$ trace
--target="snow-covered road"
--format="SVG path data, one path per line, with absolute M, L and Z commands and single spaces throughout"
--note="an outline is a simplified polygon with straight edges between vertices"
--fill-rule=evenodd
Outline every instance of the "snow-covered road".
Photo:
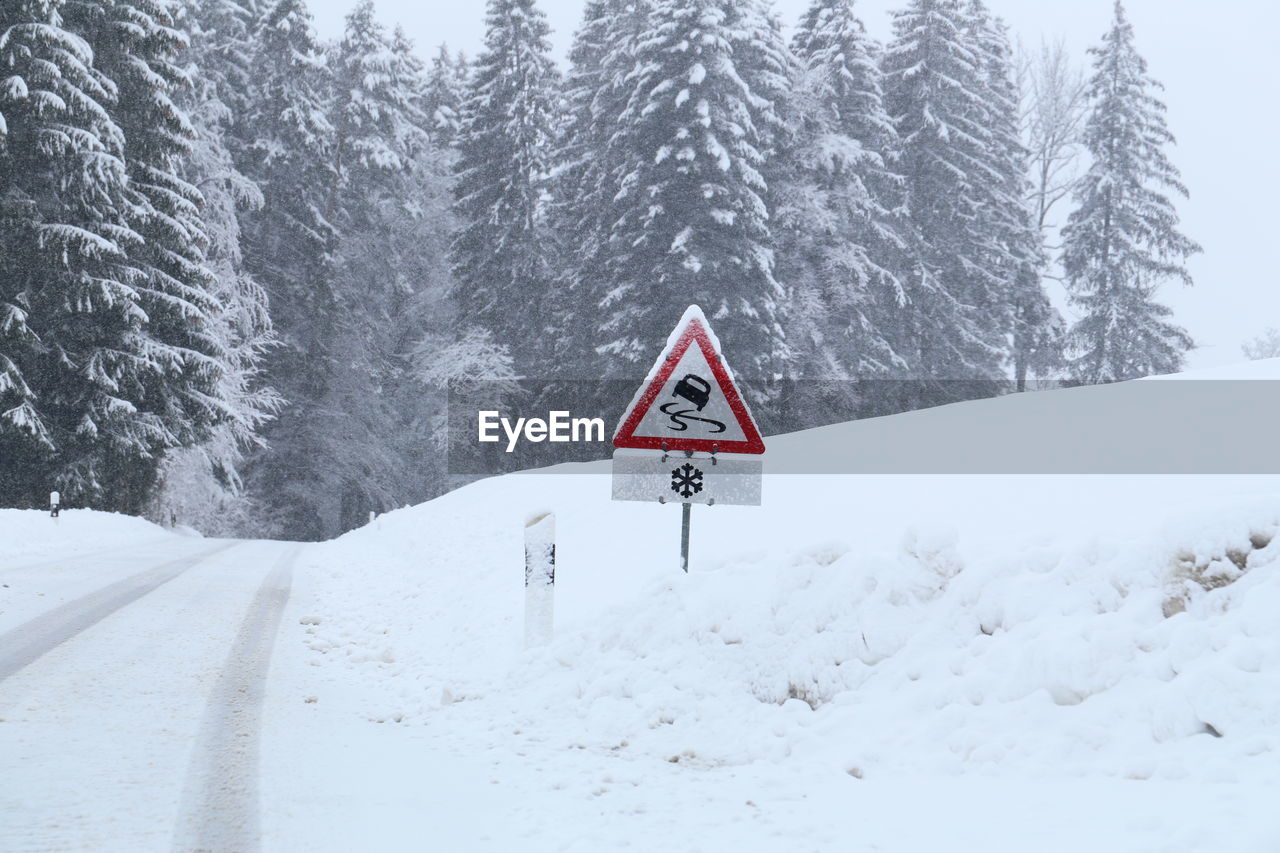
M 0 789 L 0 849 L 7 851 L 90 850 L 257 850 L 257 745 L 263 685 L 298 545 L 171 538 L 0 569 L 7 604 L 0 616 L 0 763 L 5 777 Z

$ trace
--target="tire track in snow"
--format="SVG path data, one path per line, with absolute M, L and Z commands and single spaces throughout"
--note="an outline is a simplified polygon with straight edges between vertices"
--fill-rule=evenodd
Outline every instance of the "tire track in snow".
M 243 621 L 221 672 L 211 691 L 200 733 L 193 750 L 174 839 L 173 850 L 215 853 L 251 853 L 261 847 L 258 779 L 262 703 L 272 650 L 290 592 L 293 566 L 303 546 L 299 544 L 285 550 L 261 585 Z
M 0 681 L 4 680 L 58 646 L 124 607 L 151 592 L 214 554 L 228 549 L 239 543 L 233 541 L 219 543 L 216 547 L 203 549 L 195 554 L 166 562 L 106 586 L 94 592 L 61 605 L 22 624 L 0 636 Z

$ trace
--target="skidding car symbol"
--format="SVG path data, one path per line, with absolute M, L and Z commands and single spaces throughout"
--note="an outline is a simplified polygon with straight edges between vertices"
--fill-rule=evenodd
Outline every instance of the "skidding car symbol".
M 686 374 L 682 379 L 678 381 L 673 391 L 673 396 L 682 397 L 694 404 L 697 410 L 701 411 L 707 404 L 710 398 L 710 383 L 695 374 Z
M 691 413 L 703 410 L 710 400 L 711 386 L 706 380 L 694 374 L 687 374 L 676 383 L 671 396 L 683 398 L 693 404 L 694 408 L 675 409 L 681 403 L 672 401 L 659 407 L 662 412 L 670 417 L 671 423 L 668 428 L 675 431 L 686 431 L 689 427 L 689 421 L 699 421 L 711 425 L 713 434 L 722 433 L 727 429 L 723 422 L 709 418 L 697 417 Z

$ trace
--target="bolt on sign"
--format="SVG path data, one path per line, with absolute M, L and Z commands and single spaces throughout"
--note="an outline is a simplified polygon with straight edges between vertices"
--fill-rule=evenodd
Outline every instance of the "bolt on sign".
M 720 346 L 700 308 L 692 305 L 685 313 L 619 423 L 613 439 L 613 499 L 626 500 L 713 504 L 760 505 L 764 442 L 722 355 Z

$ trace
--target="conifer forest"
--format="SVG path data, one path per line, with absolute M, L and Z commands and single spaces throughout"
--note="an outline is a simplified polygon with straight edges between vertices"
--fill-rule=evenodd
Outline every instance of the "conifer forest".
M 640 380 L 684 308 L 697 303 L 711 320 L 767 434 L 1051 385 L 1107 383 L 1178 370 L 1195 343 L 1162 300 L 1160 288 L 1191 284 L 1186 260 L 1201 249 L 1181 228 L 1176 207 L 1186 196 L 1158 80 L 1147 67 L 1121 0 L 1086 56 L 1050 44 L 1023 47 L 981 0 L 901 0 L 884 44 L 870 37 L 855 0 L 813 0 L 799 20 L 781 20 L 764 0 L 586 0 L 566 63 L 553 59 L 548 21 L 535 0 L 487 0 L 482 51 L 420 45 L 378 22 L 372 0 L 355 2 L 340 40 L 319 39 L 305 0 L 3 0 L 0 4 L 0 507 L 41 507 L 54 489 L 68 505 L 137 514 L 215 534 L 322 540 L 364 523 L 368 514 L 423 501 L 460 484 L 447 465 L 449 388 L 462 381 Z

